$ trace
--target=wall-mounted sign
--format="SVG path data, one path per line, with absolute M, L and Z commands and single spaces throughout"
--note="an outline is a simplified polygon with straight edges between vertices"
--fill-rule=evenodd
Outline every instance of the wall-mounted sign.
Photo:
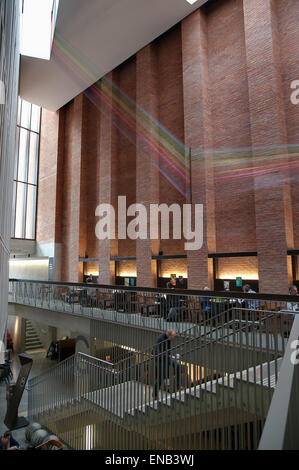
M 238 287 L 242 287 L 242 277 L 236 277 L 236 286 Z

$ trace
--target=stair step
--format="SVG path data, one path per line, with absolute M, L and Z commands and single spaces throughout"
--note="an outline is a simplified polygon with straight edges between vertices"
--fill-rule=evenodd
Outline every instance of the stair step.
M 31 321 L 27 320 L 25 322 L 25 346 L 26 350 L 32 350 L 43 349 L 43 345 L 41 341 L 40 342 L 40 338 L 35 329 L 32 325 Z

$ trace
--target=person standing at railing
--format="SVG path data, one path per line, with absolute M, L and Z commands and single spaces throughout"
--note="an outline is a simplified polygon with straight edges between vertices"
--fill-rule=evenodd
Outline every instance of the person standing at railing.
M 154 354 L 155 376 L 155 380 L 153 394 L 153 399 L 158 399 L 158 393 L 164 380 L 169 377 L 169 369 L 171 365 L 174 369 L 176 377 L 176 383 L 177 389 L 183 388 L 181 385 L 181 375 L 180 364 L 175 360 L 170 357 L 170 351 L 171 345 L 170 340 L 176 336 L 176 333 L 174 329 L 171 329 L 159 335 L 154 346 Z

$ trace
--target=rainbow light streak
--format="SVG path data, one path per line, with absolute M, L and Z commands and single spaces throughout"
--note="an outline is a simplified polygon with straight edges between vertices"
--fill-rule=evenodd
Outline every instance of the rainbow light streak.
M 204 155 L 209 157 L 213 168 L 215 182 L 222 180 L 231 180 L 252 179 L 265 176 L 273 176 L 273 185 L 276 181 L 274 176 L 280 174 L 282 181 L 289 182 L 293 181 L 298 178 L 299 174 L 294 173 L 299 167 L 299 145 L 287 145 L 283 146 L 261 147 L 253 148 L 250 147 L 238 149 L 213 150 L 204 152 L 200 150 L 192 151 L 192 162 L 199 161 Z M 272 185 L 268 178 L 265 186 Z
M 111 113 L 113 125 L 135 146 L 137 141 L 142 148 L 143 156 L 149 159 L 158 171 L 189 201 L 189 187 L 190 183 L 189 162 L 185 145 L 174 136 L 159 122 L 126 94 L 106 76 L 100 80 L 97 79 L 99 73 L 69 44 L 56 32 L 53 48 L 53 55 L 65 69 L 68 74 L 72 74 L 73 79 L 86 89 L 85 93 L 89 100 L 103 113 L 108 108 Z M 294 145 L 255 148 L 217 149 L 192 151 L 192 161 L 194 165 L 204 157 L 209 168 L 213 170 L 211 178 L 215 179 L 216 184 L 221 180 L 241 180 L 272 175 L 280 173 L 283 181 L 291 181 L 298 176 L 293 172 L 299 168 L 299 145 Z M 263 183 L 269 187 L 269 179 Z M 273 178 L 273 186 L 277 180 Z M 93 86 L 88 85 L 92 80 Z M 246 190 L 244 184 L 242 190 Z
M 114 117 L 113 124 L 136 146 L 136 136 L 142 141 L 146 151 L 143 147 L 143 153 L 145 157 L 150 158 L 153 164 L 178 190 L 187 199 L 189 195 L 187 189 L 189 185 L 189 161 L 186 157 L 186 153 L 185 146 L 176 138 L 161 124 L 134 101 L 125 94 L 119 87 L 106 77 L 96 82 L 98 76 L 79 54 L 56 33 L 53 49 L 53 54 L 63 67 L 67 69 L 68 73 L 71 71 L 72 75 L 80 85 L 86 86 L 92 80 L 96 83 L 88 88 L 85 93 L 100 111 L 103 112 L 101 104 L 105 104 L 113 113 Z M 160 159 L 160 163 L 156 158 L 158 155 Z

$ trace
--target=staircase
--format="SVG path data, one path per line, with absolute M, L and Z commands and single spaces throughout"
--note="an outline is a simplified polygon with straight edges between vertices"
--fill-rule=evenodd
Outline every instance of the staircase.
M 163 394 L 158 400 L 151 399 L 152 387 L 135 381 L 131 381 L 94 391 L 38 414 L 38 421 L 74 448 L 81 450 L 86 448 L 84 438 L 88 426 L 94 430 L 94 449 L 126 449 L 130 442 L 134 444 L 134 449 L 221 449 L 233 448 L 234 433 L 242 434 L 243 443 L 234 444 L 239 448 L 256 448 L 272 397 L 277 379 L 277 371 L 281 364 L 281 359 L 274 361 L 192 387 L 179 392 Z M 255 431 L 249 431 L 250 422 L 255 422 Z M 211 436 L 218 434 L 222 436 L 220 440 Z M 253 435 L 248 438 L 248 431 Z M 248 445 L 248 439 L 253 442 Z
M 44 348 L 36 331 L 32 324 L 30 320 L 25 320 L 25 348 L 26 352 L 30 351 L 34 351 L 43 350 Z
M 196 338 L 185 338 L 168 352 L 180 365 L 180 383 L 184 388 L 178 392 L 173 389 L 173 378 L 169 374 L 170 384 L 163 384 L 158 399 L 154 400 L 152 395 L 159 356 L 149 351 L 139 353 L 129 366 L 126 361 L 114 365 L 102 360 L 78 353 L 57 366 L 52 372 L 29 380 L 29 417 L 41 423 L 74 449 L 137 450 L 177 450 L 181 449 L 232 450 L 257 450 L 277 382 L 285 350 L 285 339 L 282 330 L 271 328 L 272 315 L 262 321 L 262 328 L 253 328 L 251 319 L 243 325 L 238 321 L 223 325 L 222 329 L 208 330 Z M 176 365 L 174 372 L 178 374 Z

